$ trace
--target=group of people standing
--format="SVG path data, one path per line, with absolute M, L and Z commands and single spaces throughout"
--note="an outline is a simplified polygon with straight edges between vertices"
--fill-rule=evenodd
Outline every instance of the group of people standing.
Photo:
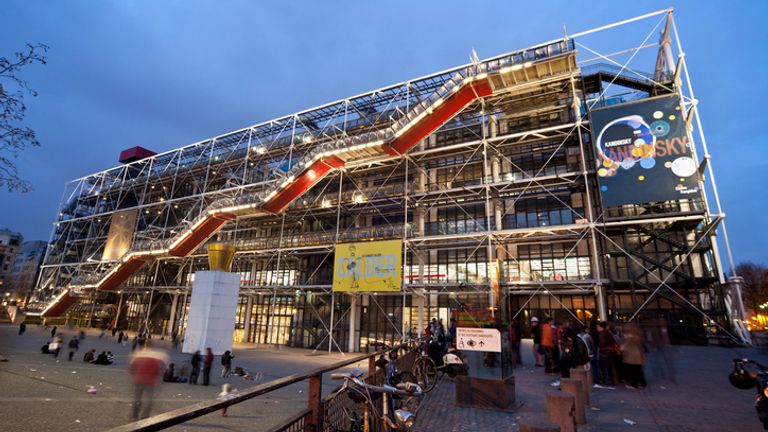
M 535 366 L 544 368 L 545 373 L 560 373 L 562 377 L 569 377 L 571 368 L 589 365 L 595 382 L 604 385 L 614 385 L 622 381 L 627 388 L 641 388 L 647 386 L 643 366 L 647 352 L 643 332 L 637 324 L 629 323 L 619 328 L 604 321 L 600 322 L 592 321 L 589 328 L 583 325 L 574 326 L 570 323 L 563 325 L 547 317 L 541 324 L 536 316 L 531 318 L 531 328 Z

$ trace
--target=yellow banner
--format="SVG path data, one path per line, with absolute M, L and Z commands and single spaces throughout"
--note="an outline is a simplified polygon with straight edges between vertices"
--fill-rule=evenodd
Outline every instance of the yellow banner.
M 400 292 L 402 285 L 402 241 L 398 240 L 388 241 L 353 243 L 337 245 L 335 250 L 333 288 L 334 292 Z

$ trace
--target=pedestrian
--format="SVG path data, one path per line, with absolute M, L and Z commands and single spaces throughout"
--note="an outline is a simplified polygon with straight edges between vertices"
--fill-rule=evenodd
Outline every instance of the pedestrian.
M 26 329 L 26 322 L 24 321 L 22 321 L 19 326 L 19 335 L 23 335 L 25 333 Z
M 583 366 L 589 363 L 589 350 L 586 344 L 576 332 L 569 327 L 565 327 L 563 332 L 562 349 L 560 354 L 559 367 L 562 378 L 570 378 L 570 369 Z
M 202 359 L 199 349 L 192 355 L 192 357 L 190 361 L 191 367 L 189 378 L 189 384 L 193 384 L 196 385 L 200 371 L 200 366 Z
M 56 334 L 57 330 L 57 326 L 54 326 L 51 331 L 51 337 L 53 338 Z
M 174 330 L 172 333 L 172 344 L 174 349 L 178 349 L 179 341 L 178 335 L 176 331 Z
M 131 344 L 131 348 L 132 352 L 136 350 L 138 343 L 138 337 L 136 334 L 133 339 Z
M 72 336 L 68 344 L 69 353 L 68 357 L 68 361 L 72 361 L 72 359 L 75 353 L 79 348 L 79 341 L 76 336 Z
M 206 354 L 204 359 L 203 376 L 203 385 L 207 386 L 210 382 L 210 372 L 213 364 L 214 356 L 210 347 L 206 348 Z
M 621 345 L 622 363 L 623 363 L 622 370 L 625 385 L 628 389 L 645 388 L 646 382 L 643 367 L 645 357 L 643 336 L 639 327 L 633 323 L 628 323 L 624 327 L 623 341 Z
M 555 343 L 556 330 L 553 326 L 553 322 L 552 318 L 546 318 L 541 329 L 541 346 L 544 352 L 544 361 L 545 373 L 552 373 L 556 372 Z
M 130 372 L 134 386 L 134 398 L 132 406 L 131 416 L 133 420 L 143 419 L 150 415 L 153 398 L 154 389 L 166 366 L 169 362 L 168 356 L 165 353 L 150 349 L 147 345 L 133 355 L 130 364 Z
M 448 331 L 449 333 L 449 343 L 450 341 L 452 347 L 454 348 L 456 347 L 457 325 L 457 319 L 452 317 L 450 320 L 450 323 Z
M 121 344 L 123 340 L 124 336 L 125 336 L 123 331 L 120 331 L 118 335 L 118 344 Z
M 533 343 L 533 352 L 535 367 L 544 367 L 543 363 L 541 351 L 541 328 L 539 324 L 539 320 L 535 315 L 531 319 L 531 332 Z
M 218 394 L 218 399 L 222 400 L 226 400 L 229 393 L 230 385 L 228 384 L 223 384 L 222 387 L 222 391 Z M 227 417 L 227 407 L 224 407 L 221 411 L 221 416 L 223 417 Z
M 117 332 L 117 330 L 116 326 L 113 326 L 111 330 L 112 339 L 113 338 L 114 338 Z
M 222 369 L 221 374 L 221 378 L 226 378 L 230 375 L 231 371 L 231 363 L 234 356 L 230 353 L 232 352 L 228 350 L 224 352 L 221 358 Z
M 95 349 L 93 349 L 91 350 L 86 352 L 83 358 L 83 362 L 87 363 L 91 363 L 94 361 L 95 357 Z
M 602 385 L 613 385 L 617 379 L 617 374 L 615 366 L 615 357 L 620 354 L 619 349 L 609 328 L 607 322 L 603 321 L 597 325 L 598 335 L 598 339 L 597 343 L 598 349 L 598 362 L 600 370 L 600 377 Z

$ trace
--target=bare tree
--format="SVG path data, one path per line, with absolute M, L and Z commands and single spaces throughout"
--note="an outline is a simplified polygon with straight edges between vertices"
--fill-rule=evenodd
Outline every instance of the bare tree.
M 736 268 L 736 273 L 744 278 L 744 285 L 742 295 L 745 308 L 753 310 L 755 312 L 759 312 L 759 306 L 768 300 L 768 267 L 762 265 L 749 262 L 745 262 L 739 264 Z
M 46 55 L 49 46 L 41 44 L 26 44 L 26 50 L 15 53 L 11 58 L 0 57 L 0 188 L 4 188 L 11 192 L 15 191 L 26 193 L 32 189 L 30 182 L 20 178 L 14 159 L 26 148 L 40 146 L 34 130 L 22 124 L 25 117 L 27 108 L 24 102 L 25 95 L 37 96 L 37 92 L 30 88 L 25 80 L 20 77 L 20 73 L 25 66 L 36 63 L 46 64 Z

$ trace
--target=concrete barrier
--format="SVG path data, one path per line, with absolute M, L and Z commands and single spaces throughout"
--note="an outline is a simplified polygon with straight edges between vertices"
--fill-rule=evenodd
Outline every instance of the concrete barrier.
M 560 384 L 562 391 L 569 393 L 574 395 L 574 418 L 577 425 L 582 425 L 586 424 L 584 388 L 581 381 L 576 379 L 568 379 L 564 378 L 560 380 Z
M 582 368 L 575 368 L 571 370 L 571 378 L 581 380 L 585 391 L 585 404 L 590 405 L 591 394 L 593 382 L 592 381 L 592 374 L 591 370 L 587 370 Z
M 548 392 L 546 395 L 548 418 L 553 422 L 559 425 L 561 432 L 576 432 L 576 427 L 574 415 L 575 402 L 574 401 L 574 395 L 567 392 L 562 391 L 558 392 Z

